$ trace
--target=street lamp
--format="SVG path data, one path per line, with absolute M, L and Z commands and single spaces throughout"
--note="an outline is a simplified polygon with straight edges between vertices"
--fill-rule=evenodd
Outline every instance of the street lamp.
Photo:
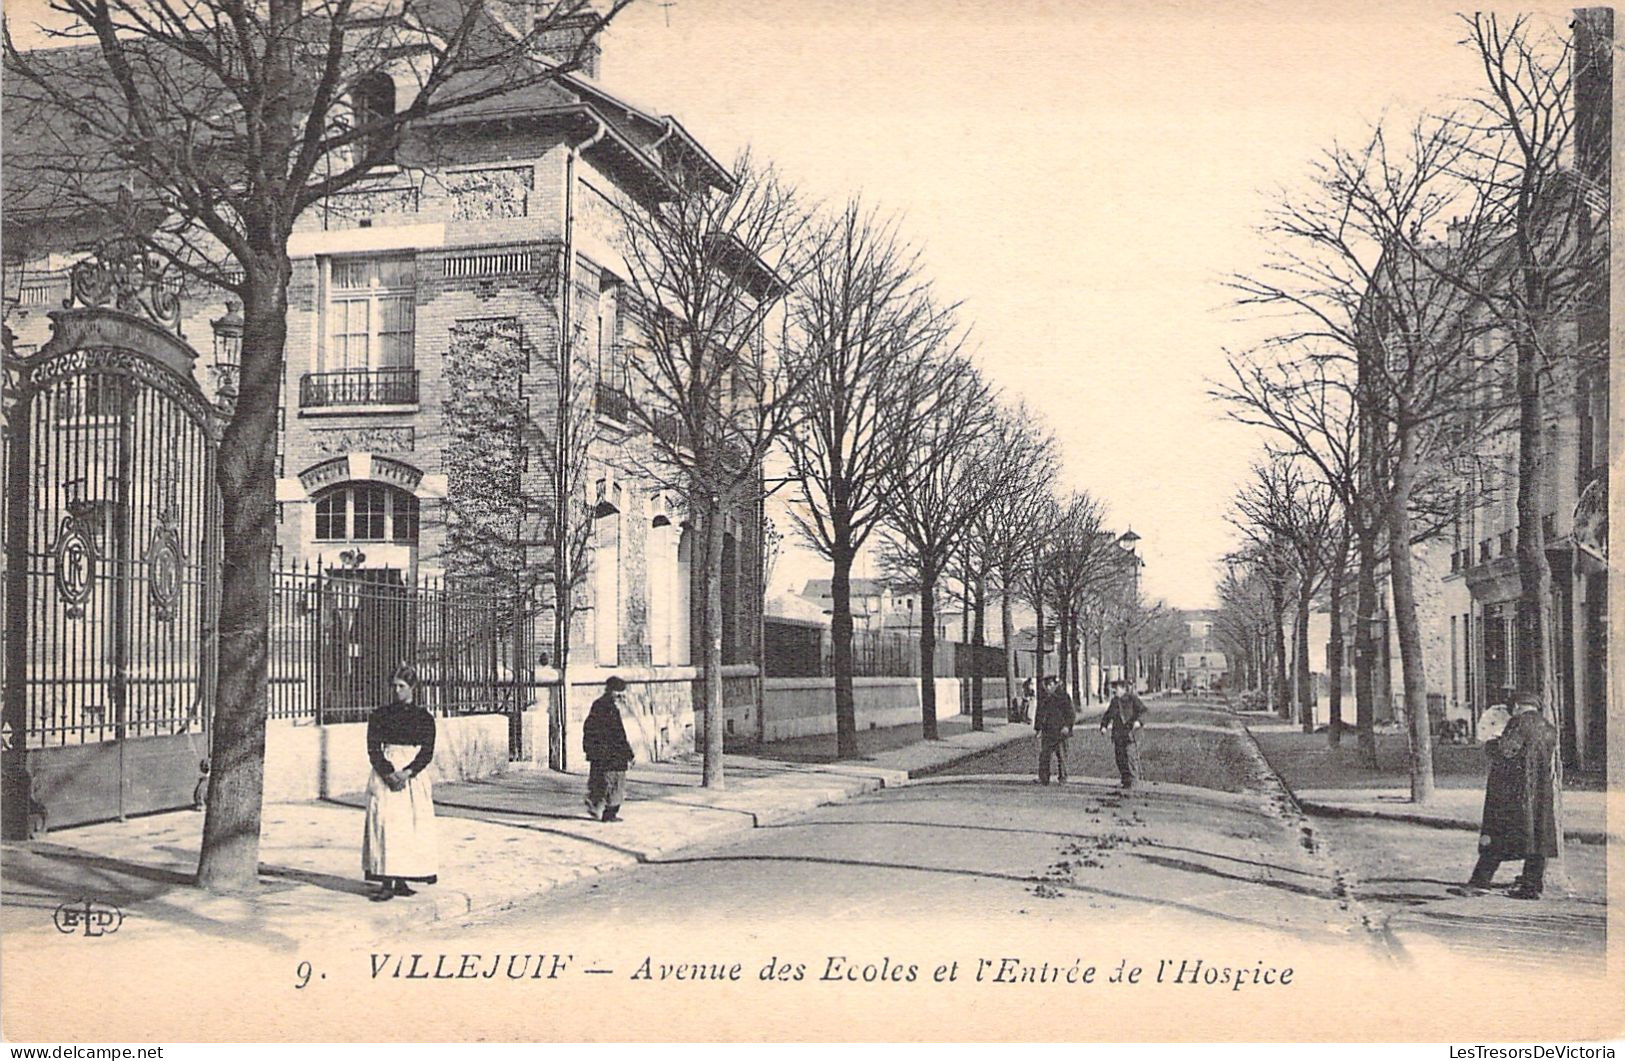
M 1131 570 L 1131 606 L 1137 607 L 1138 599 L 1138 569 L 1141 562 L 1136 552 L 1136 547 L 1141 538 L 1130 527 L 1118 540 L 1119 546 L 1123 548 L 1130 558 Z M 1128 622 L 1125 621 L 1122 631 L 1122 640 L 1121 647 L 1122 653 L 1123 677 L 1130 682 L 1130 691 L 1137 691 L 1138 683 L 1137 673 L 1131 678 L 1129 673 L 1128 636 Z

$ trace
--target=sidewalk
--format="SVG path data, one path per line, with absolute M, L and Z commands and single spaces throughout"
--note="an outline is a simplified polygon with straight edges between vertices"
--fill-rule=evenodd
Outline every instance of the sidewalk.
M 1605 955 L 1607 899 L 1605 792 L 1565 789 L 1566 837 L 1563 870 L 1540 903 L 1519 902 L 1504 894 L 1518 864 L 1503 868 L 1496 890 L 1476 898 L 1456 895 L 1473 862 L 1482 808 L 1485 765 L 1482 746 L 1445 746 L 1436 762 L 1436 798 L 1424 807 L 1409 803 L 1404 734 L 1387 734 L 1379 742 L 1379 770 L 1373 771 L 1359 763 L 1352 734 L 1334 752 L 1323 734 L 1308 734 L 1270 714 L 1238 713 L 1275 771 L 1306 813 L 1323 819 L 1313 827 L 1314 842 L 1336 866 L 1337 879 L 1370 929 L 1398 955 L 1414 961 L 1432 953 L 1447 962 L 1464 951 L 1537 974 L 1551 963 L 1601 970 Z
M 62 902 L 86 897 L 118 906 L 126 918 L 120 933 L 191 931 L 291 947 L 314 936 L 339 932 L 378 936 L 512 906 L 566 882 L 635 865 L 691 846 L 716 843 L 862 793 L 893 786 L 1029 736 L 1030 729 L 989 719 L 986 732 L 969 733 L 968 724 L 944 723 L 942 741 L 904 743 L 900 735 L 918 725 L 860 734 L 863 758 L 837 763 L 778 761 L 773 756 L 808 756 L 817 737 L 767 746 L 758 754 L 725 756 L 726 787 L 720 793 L 702 788 L 700 756 L 632 767 L 623 822 L 590 821 L 582 805 L 584 775 L 515 764 L 504 774 L 478 782 L 436 785 L 435 800 L 440 822 L 440 882 L 409 898 L 371 904 L 359 869 L 365 798 L 360 795 L 316 802 L 266 805 L 262 829 L 261 893 L 250 899 L 214 896 L 192 886 L 204 815 L 183 811 L 64 830 L 35 841 L 3 845 L 0 931 L 53 931 L 52 912 Z
M 1477 831 L 1481 824 L 1486 767 L 1482 745 L 1451 745 L 1435 748 L 1435 797 L 1427 804 L 1411 804 L 1403 734 L 1383 734 L 1379 739 L 1379 770 L 1372 771 L 1358 764 L 1353 733 L 1346 734 L 1339 749 L 1330 749 L 1325 733 L 1304 734 L 1298 726 L 1269 713 L 1236 712 L 1255 737 L 1267 759 L 1307 813 L 1324 816 L 1384 819 L 1436 827 Z M 1565 839 L 1593 844 L 1607 843 L 1609 793 L 1570 786 L 1563 791 Z M 1615 838 L 1625 837 L 1625 798 L 1616 793 L 1612 798 Z

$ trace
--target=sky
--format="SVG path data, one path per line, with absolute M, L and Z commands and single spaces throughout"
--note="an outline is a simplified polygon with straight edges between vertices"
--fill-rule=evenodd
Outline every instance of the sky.
M 641 107 L 674 115 L 721 160 L 749 146 L 810 197 L 837 206 L 852 195 L 902 216 L 942 299 L 961 302 L 977 360 L 1008 401 L 1025 401 L 1057 437 L 1063 461 L 1062 490 L 1085 489 L 1105 505 L 1109 527 L 1140 534 L 1144 593 L 1182 608 L 1211 606 L 1218 562 L 1235 540 L 1223 513 L 1263 440 L 1226 419 L 1207 392 L 1224 371 L 1224 350 L 1249 346 L 1261 333 L 1229 304 L 1225 277 L 1255 269 L 1267 253 L 1258 229 L 1273 195 L 1302 181 L 1315 154 L 1339 139 L 1356 139 L 1384 114 L 1399 121 L 1471 90 L 1478 75 L 1453 8 L 1441 3 L 1193 3 L 1038 0 L 641 0 L 618 18 L 603 42 L 602 82 Z M 819 557 L 793 548 L 793 537 L 776 568 L 772 595 L 829 573 Z M 7 7 L 21 22 L 41 0 L 16 0 Z M 1562 25 L 1568 10 L 1557 6 L 1548 15 Z
M 962 301 L 980 364 L 1010 400 L 1026 400 L 1060 440 L 1064 489 L 1085 489 L 1106 505 L 1110 527 L 1140 534 L 1144 593 L 1179 607 L 1211 606 L 1218 561 L 1234 544 L 1224 513 L 1262 438 L 1226 420 L 1207 392 L 1224 370 L 1224 349 L 1248 346 L 1259 333 L 1228 304 L 1225 277 L 1257 267 L 1267 249 L 1257 231 L 1273 193 L 1301 182 L 1315 153 L 1339 139 L 1352 140 L 1386 114 L 1399 121 L 1474 88 L 1474 57 L 1459 45 L 1465 29 L 1447 4 L 1220 4 L 909 1 L 873 2 L 677 0 L 629 9 L 604 40 L 602 81 L 642 105 L 674 115 L 721 159 L 748 145 L 812 196 L 836 204 L 855 194 L 902 215 L 943 298 Z M 775 572 L 777 590 L 829 573 L 817 556 L 784 554 Z

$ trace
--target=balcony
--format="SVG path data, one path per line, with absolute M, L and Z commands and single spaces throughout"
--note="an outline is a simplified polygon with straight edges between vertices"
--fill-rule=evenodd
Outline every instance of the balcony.
M 1489 563 L 1493 558 L 1493 541 L 1486 539 L 1480 542 L 1479 549 L 1479 563 Z
M 1515 531 L 1508 530 L 1501 533 L 1499 537 L 1499 556 L 1506 557 L 1513 555 L 1515 548 Z
M 405 368 L 361 369 L 319 373 L 306 373 L 301 377 L 300 406 L 305 409 L 318 408 L 414 405 L 418 402 L 418 370 Z
M 631 412 L 631 400 L 623 389 L 611 385 L 600 379 L 595 385 L 595 409 L 597 413 L 624 424 L 630 422 Z

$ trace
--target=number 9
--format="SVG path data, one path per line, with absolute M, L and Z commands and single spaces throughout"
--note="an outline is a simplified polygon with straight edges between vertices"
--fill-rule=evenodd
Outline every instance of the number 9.
M 313 971 L 311 963 L 307 960 L 299 963 L 296 969 L 296 975 L 300 981 L 295 985 L 295 989 L 301 989 L 307 986 L 310 980 Z

